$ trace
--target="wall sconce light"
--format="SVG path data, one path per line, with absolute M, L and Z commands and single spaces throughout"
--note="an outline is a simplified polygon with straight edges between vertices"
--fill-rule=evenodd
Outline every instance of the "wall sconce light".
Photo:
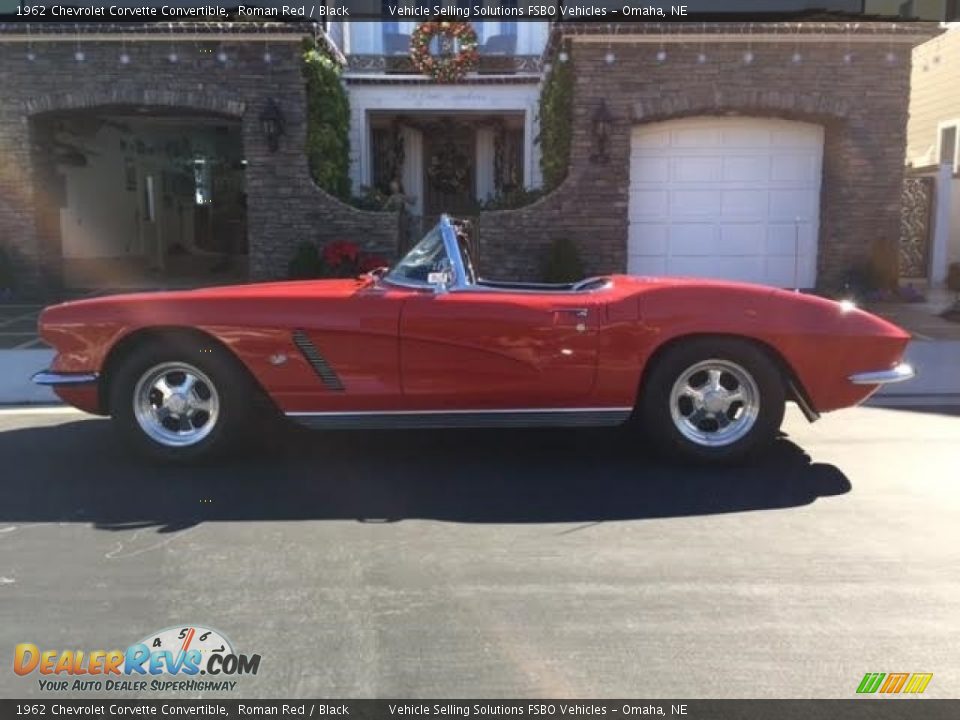
M 273 98 L 268 98 L 267 103 L 259 117 L 261 130 L 271 152 L 275 152 L 278 150 L 280 137 L 285 134 L 285 120 L 278 104 Z
M 613 123 L 614 119 L 609 110 L 605 100 L 601 100 L 599 105 L 593 114 L 592 121 L 592 127 L 595 151 L 591 156 L 591 161 L 595 163 L 604 164 L 609 161 L 608 146 Z

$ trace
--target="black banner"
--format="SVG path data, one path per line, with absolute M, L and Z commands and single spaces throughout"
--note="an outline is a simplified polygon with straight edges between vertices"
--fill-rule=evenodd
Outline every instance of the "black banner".
M 37 23 L 58 22 L 97 22 L 256 21 L 273 22 L 280 21 L 327 22 L 341 20 L 419 21 L 440 18 L 465 21 L 638 22 L 770 21 L 776 20 L 813 21 L 852 19 L 892 21 L 931 21 L 960 20 L 960 0 L 935 0 L 931 2 L 891 2 L 884 0 L 688 0 L 677 2 L 630 0 L 244 0 L 49 0 L 0 0 L 0 16 L 4 21 Z
M 243 718 L 256 717 L 299 718 L 495 718 L 518 717 L 540 720 L 559 718 L 639 718 L 668 717 L 696 720 L 954 720 L 960 716 L 960 700 L 907 699 L 871 697 L 851 700 L 278 700 L 124 700 L 102 699 L 80 700 L 0 700 L 0 719 L 65 717 L 76 718 Z

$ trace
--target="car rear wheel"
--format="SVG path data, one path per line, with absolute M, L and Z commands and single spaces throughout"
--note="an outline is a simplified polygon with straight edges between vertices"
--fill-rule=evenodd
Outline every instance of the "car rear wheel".
M 251 381 L 226 352 L 216 347 L 198 348 L 187 342 L 161 342 L 150 341 L 132 351 L 120 364 L 113 378 L 109 379 L 109 407 L 111 416 L 125 440 L 137 450 L 155 459 L 172 462 L 189 462 L 221 455 L 247 431 L 246 412 L 251 405 Z
M 748 342 L 734 339 L 697 338 L 671 347 L 657 360 L 646 379 L 640 403 L 642 426 L 668 451 L 683 458 L 707 462 L 738 462 L 770 446 L 783 419 L 785 404 L 785 386 L 777 366 L 762 349 Z

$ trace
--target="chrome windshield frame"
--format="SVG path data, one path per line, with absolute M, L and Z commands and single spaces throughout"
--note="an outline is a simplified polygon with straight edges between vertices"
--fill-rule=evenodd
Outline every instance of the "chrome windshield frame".
M 452 282 L 447 286 L 447 290 L 462 290 L 468 286 L 464 262 L 460 250 L 455 228 L 448 215 L 444 214 L 440 217 L 439 225 L 445 248 L 455 276 Z
M 450 263 L 453 275 L 452 281 L 445 285 L 392 278 L 390 272 L 386 273 L 379 279 L 394 286 L 422 290 L 430 290 L 436 293 L 457 290 L 462 290 L 468 287 L 466 276 L 465 267 L 457 239 L 456 230 L 448 215 L 442 214 L 437 226 L 425 233 L 418 244 L 434 230 L 438 228 L 447 258 Z

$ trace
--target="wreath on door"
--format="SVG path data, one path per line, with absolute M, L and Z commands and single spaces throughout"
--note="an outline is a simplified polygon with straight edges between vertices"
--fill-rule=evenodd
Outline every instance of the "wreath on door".
M 451 83 L 459 81 L 470 71 L 476 67 L 479 57 L 477 34 L 469 22 L 426 21 L 419 24 L 411 35 L 410 53 L 413 64 L 418 71 L 431 77 L 440 82 Z M 459 45 L 457 52 L 451 55 L 433 56 L 430 51 L 430 44 L 434 37 L 441 38 L 441 47 L 444 38 Z

